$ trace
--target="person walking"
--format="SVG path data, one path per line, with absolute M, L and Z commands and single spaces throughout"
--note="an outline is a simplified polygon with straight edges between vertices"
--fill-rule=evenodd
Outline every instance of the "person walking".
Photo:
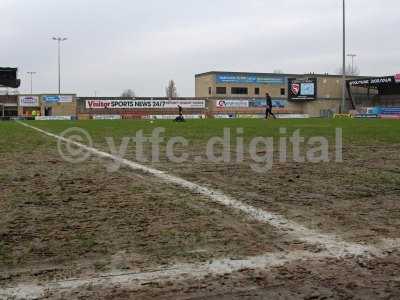
M 272 107 L 273 107 L 272 103 L 272 99 L 270 95 L 268 94 L 270 93 L 266 93 L 266 119 L 268 119 L 270 115 L 275 119 L 276 119 L 276 117 L 274 113 L 272 111 Z

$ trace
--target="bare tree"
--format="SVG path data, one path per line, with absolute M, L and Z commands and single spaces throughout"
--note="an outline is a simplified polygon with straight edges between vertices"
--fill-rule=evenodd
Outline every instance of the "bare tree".
M 125 89 L 121 96 L 122 97 L 132 98 L 135 97 L 135 93 L 134 90 L 130 89 L 126 89 L 126 91 Z
M 175 83 L 174 80 L 170 80 L 167 87 L 165 89 L 166 93 L 166 97 L 170 98 L 174 98 L 178 97 L 177 88 Z

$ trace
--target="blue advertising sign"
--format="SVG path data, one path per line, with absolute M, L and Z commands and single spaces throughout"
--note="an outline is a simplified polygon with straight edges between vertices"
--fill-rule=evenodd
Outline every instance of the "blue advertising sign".
M 249 76 L 243 75 L 245 76 L 237 75 L 224 74 L 220 75 L 216 75 L 216 82 L 219 83 L 228 83 L 249 84 L 260 84 L 281 85 L 285 85 L 286 82 L 286 78 L 281 76 L 271 76 L 247 75 Z
M 47 103 L 63 103 L 72 102 L 73 100 L 73 96 L 71 95 L 46 95 L 42 97 L 43 101 Z
M 60 97 L 58 96 L 43 96 L 43 101 L 49 103 L 56 103 L 60 102 Z
M 262 108 L 266 107 L 266 100 L 264 99 L 256 99 L 258 100 L 250 101 L 249 103 L 249 107 L 258 108 Z M 288 102 L 285 100 L 272 100 L 272 106 L 275 108 L 284 108 L 287 106 Z

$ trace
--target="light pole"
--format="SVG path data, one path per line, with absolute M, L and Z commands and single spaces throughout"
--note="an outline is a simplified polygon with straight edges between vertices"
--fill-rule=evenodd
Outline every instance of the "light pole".
M 27 72 L 30 76 L 30 93 L 32 96 L 33 92 L 33 75 L 37 73 L 35 72 Z
M 343 0 L 343 61 L 342 72 L 343 76 L 342 79 L 342 105 L 341 112 L 343 113 L 345 109 L 346 99 L 346 6 L 345 8 L 346 3 L 345 0 Z
M 346 56 L 351 57 L 351 75 L 354 75 L 355 71 L 354 66 L 354 58 L 358 55 L 354 54 L 349 54 Z
M 60 96 L 61 92 L 61 42 L 62 42 L 68 39 L 64 37 L 53 37 L 52 39 L 58 42 L 58 93 Z

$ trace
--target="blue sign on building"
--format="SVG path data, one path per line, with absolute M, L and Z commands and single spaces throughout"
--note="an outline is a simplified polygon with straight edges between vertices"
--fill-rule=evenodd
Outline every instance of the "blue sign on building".
M 251 75 L 241 75 L 223 74 L 219 74 L 217 75 L 216 76 L 216 82 L 221 84 L 223 83 L 227 83 L 250 84 L 260 84 L 281 85 L 285 85 L 286 83 L 286 78 L 281 76 L 273 76 Z
M 249 101 L 249 107 L 259 108 L 267 106 L 266 99 L 256 99 L 258 100 Z M 288 104 L 289 103 L 285 100 L 272 100 L 272 106 L 275 108 L 285 108 Z
M 60 102 L 60 96 L 43 96 L 43 101 L 49 103 L 56 103 Z

